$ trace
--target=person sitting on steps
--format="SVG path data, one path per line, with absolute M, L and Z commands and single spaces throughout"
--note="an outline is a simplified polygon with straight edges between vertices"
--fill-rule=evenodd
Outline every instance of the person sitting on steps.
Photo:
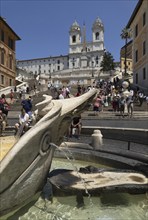
M 75 116 L 73 119 L 69 129 L 69 136 L 72 137 L 73 133 L 73 129 L 76 129 L 77 131 L 76 137 L 79 139 L 80 139 L 81 129 L 82 127 L 81 116 Z
M 0 112 L 0 136 L 3 136 L 3 132 L 5 131 L 6 125 L 6 116 L 2 111 L 1 109 Z
M 10 106 L 6 99 L 6 98 L 5 94 L 2 94 L 0 98 L 0 110 L 2 110 L 2 113 L 5 114 L 6 118 L 5 116 L 6 125 L 8 125 L 7 119 L 9 110 L 10 110 Z
M 15 124 L 15 135 L 20 136 L 21 136 L 28 130 L 30 122 L 29 124 L 29 116 L 27 112 L 26 114 L 24 107 L 23 109 L 22 107 L 21 112 L 19 116 L 19 122 Z

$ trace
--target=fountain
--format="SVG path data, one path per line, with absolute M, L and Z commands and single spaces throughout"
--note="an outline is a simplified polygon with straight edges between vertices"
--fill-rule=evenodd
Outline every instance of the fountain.
M 89 101 L 90 103 L 98 91 L 95 90 L 91 90 L 80 97 L 76 97 L 68 99 L 60 100 L 52 100 L 51 96 L 44 95 L 45 100 L 42 102 L 37 104 L 37 108 L 38 122 L 18 140 L 11 149 L 0 162 L 0 179 L 1 183 L 0 192 L 0 214 L 1 216 L 8 213 L 13 210 L 15 210 L 29 202 L 32 198 L 36 194 L 41 191 L 46 181 L 47 176 L 49 171 L 53 156 L 55 148 L 55 144 L 60 145 L 63 140 L 64 135 L 65 135 L 70 124 L 73 116 L 79 114 L 89 107 Z
M 96 90 L 91 90 L 86 94 L 80 97 L 64 100 L 53 100 L 49 97 L 45 96 L 46 100 L 37 105 L 38 109 L 39 120 L 35 126 L 28 131 L 14 146 L 10 152 L 8 152 L 9 159 L 3 159 L 1 163 L 4 166 L 2 171 L 7 171 L 7 173 L 2 172 L 5 177 L 2 182 L 2 185 L 4 189 L 1 193 L 0 198 L 2 202 L 1 211 L 2 215 L 10 212 L 10 211 L 19 207 L 25 203 L 28 203 L 28 199 L 32 198 L 36 193 L 41 191 L 46 181 L 55 149 L 58 144 L 62 148 L 63 137 L 72 118 L 72 114 L 80 114 L 87 107 L 88 103 L 96 94 Z M 106 193 L 114 192 L 113 197 L 118 197 L 115 192 L 118 191 L 118 193 L 132 192 L 129 186 L 136 187 L 137 191 L 144 193 L 147 192 L 147 177 L 143 174 L 132 170 L 128 172 L 125 170 L 113 170 L 110 168 L 97 168 L 91 163 L 88 168 L 88 162 L 86 167 L 80 166 L 80 169 L 75 171 L 71 168 L 66 163 L 66 170 L 68 166 L 69 170 L 64 173 L 61 169 L 59 174 L 56 173 L 59 169 L 55 169 L 50 174 L 49 179 L 53 186 L 58 185 L 61 190 L 67 191 L 68 197 L 66 196 L 65 200 L 58 197 L 59 202 L 44 200 L 40 203 L 43 197 L 39 197 L 39 200 L 31 207 L 36 208 L 36 215 L 32 209 L 29 219 L 39 219 L 39 216 L 45 219 L 59 219 L 64 220 L 69 219 L 73 220 L 75 215 L 79 219 L 94 219 L 96 220 L 105 218 L 108 219 L 117 219 L 114 214 L 103 215 L 103 212 L 106 212 L 104 206 L 100 212 L 93 214 L 93 211 L 97 202 L 93 195 L 97 194 L 97 197 L 100 201 L 100 205 L 104 202 Z M 22 159 L 21 163 L 24 167 L 26 157 L 24 158 L 25 151 L 29 157 L 27 158 L 31 164 L 25 168 L 20 165 L 20 169 L 22 173 L 19 173 L 16 161 L 12 159 L 14 158 L 18 160 Z M 83 203 L 78 207 L 79 209 L 72 208 L 71 202 L 75 203 L 76 199 L 72 202 L 70 196 L 76 195 L 78 203 Z M 94 144 L 94 148 L 97 148 L 97 139 L 102 146 L 101 134 L 98 131 L 94 133 L 101 137 L 95 139 Z M 18 216 L 22 215 L 21 211 L 26 209 L 24 208 L 8 219 L 11 220 Z M 10 179 L 12 181 L 8 183 L 8 177 L 12 170 L 17 171 L 17 175 L 13 172 Z M 65 173 L 67 177 L 69 180 L 65 188 Z M 85 197 L 78 196 L 79 194 L 83 194 Z M 95 155 L 97 149 L 93 149 Z M 66 200 L 68 207 L 64 205 Z M 144 212 L 144 217 L 148 216 Z M 36 153 L 34 155 L 30 154 L 34 152 Z M 16 179 L 12 179 L 14 175 Z M 7 183 L 6 188 L 4 184 Z M 111 210 L 107 209 L 109 213 Z M 20 190 L 18 192 L 18 186 Z M 82 209 L 80 208 L 82 204 Z
M 81 204 L 82 206 L 78 206 L 78 202 L 80 204 L 81 200 L 78 201 L 77 196 L 71 194 L 66 196 L 50 195 L 51 191 L 51 185 L 47 184 L 44 190 L 44 195 L 42 194 L 35 203 L 31 203 L 23 208 L 7 219 L 8 220 L 12 220 L 16 219 L 23 220 L 36 220 L 43 219 L 47 220 L 51 219 L 56 220 L 83 220 L 81 219 L 90 220 L 121 220 L 130 219 L 139 220 L 143 220 L 147 219 L 148 215 L 148 194 L 130 194 L 126 193 L 104 192 L 97 196 L 89 196 L 89 190 L 87 196 L 83 196 L 83 201 Z M 63 168 L 67 169 L 67 167 L 70 169 L 78 170 L 82 167 L 90 166 L 95 166 L 103 169 L 109 167 L 99 164 L 91 162 L 87 162 L 79 160 L 74 160 L 70 161 L 66 159 L 61 159 L 53 158 L 51 167 L 51 171 L 58 168 L 58 169 Z M 52 200 L 48 200 L 50 196 L 52 196 Z

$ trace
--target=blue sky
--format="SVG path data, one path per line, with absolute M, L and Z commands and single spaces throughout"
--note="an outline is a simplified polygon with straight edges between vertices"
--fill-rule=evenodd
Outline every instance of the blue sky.
M 73 22 L 76 20 L 82 28 L 84 21 L 86 26 L 86 41 L 92 41 L 92 24 L 98 16 L 102 21 L 104 25 L 104 34 L 106 50 L 110 52 L 114 57 L 115 61 L 119 61 L 120 55 L 120 49 L 124 44 L 124 40 L 121 39 L 120 35 L 122 30 L 126 25 L 138 1 L 139 0 L 0 0 L 0 16 L 4 17 L 9 25 L 22 40 L 16 42 L 16 57 L 18 60 L 22 60 L 40 58 L 51 56 L 68 55 L 69 37 L 69 29 Z

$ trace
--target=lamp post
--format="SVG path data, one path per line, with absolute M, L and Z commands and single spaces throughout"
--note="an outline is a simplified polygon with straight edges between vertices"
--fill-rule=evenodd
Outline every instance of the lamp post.
M 124 68 L 125 66 L 124 72 L 124 76 L 128 75 L 127 74 L 127 47 L 128 39 L 130 39 L 132 34 L 131 29 L 127 28 L 124 28 L 122 31 L 121 36 L 120 34 L 121 38 L 125 40 L 125 47 L 124 62 Z
M 127 34 L 125 37 L 125 59 L 124 57 L 125 63 L 124 62 L 125 67 L 124 72 L 124 76 L 128 75 L 127 74 Z
M 94 78 L 93 68 L 94 62 L 93 60 L 92 62 L 92 78 Z
M 49 79 L 51 82 L 51 64 L 49 64 Z

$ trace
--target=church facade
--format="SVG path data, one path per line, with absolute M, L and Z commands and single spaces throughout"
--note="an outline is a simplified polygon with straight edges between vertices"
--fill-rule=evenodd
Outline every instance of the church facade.
M 98 17 L 94 22 L 92 26 L 92 40 L 89 42 L 86 41 L 86 29 L 84 23 L 82 29 L 76 20 L 72 25 L 69 30 L 69 52 L 67 55 L 53 56 L 42 58 L 26 60 L 17 60 L 17 68 L 24 70 L 29 73 L 29 72 L 36 76 L 38 76 L 42 82 L 49 81 L 49 80 L 56 84 L 61 83 L 75 83 L 78 81 L 81 83 L 87 83 L 92 78 L 97 78 L 100 73 L 100 65 L 103 58 L 104 52 L 104 27 L 102 21 Z

